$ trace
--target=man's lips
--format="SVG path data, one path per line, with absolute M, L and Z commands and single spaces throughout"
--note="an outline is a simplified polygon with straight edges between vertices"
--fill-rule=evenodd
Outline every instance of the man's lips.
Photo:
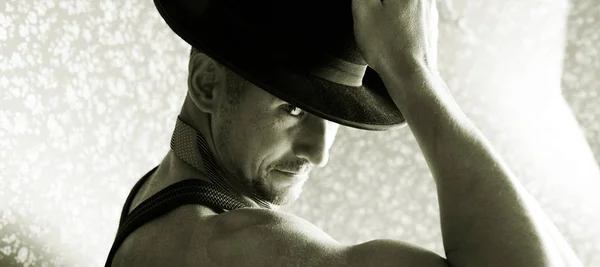
M 304 176 L 308 175 L 309 172 L 306 170 L 298 171 L 294 171 L 286 170 L 276 169 L 276 171 L 277 171 L 290 176 Z

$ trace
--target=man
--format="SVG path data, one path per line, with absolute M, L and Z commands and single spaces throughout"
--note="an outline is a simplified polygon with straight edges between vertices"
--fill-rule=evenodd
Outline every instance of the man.
M 188 93 L 177 121 L 169 152 L 159 166 L 144 176 L 133 189 L 124 207 L 118 234 L 108 259 L 106 266 L 461 266 L 581 266 L 577 258 L 550 221 L 456 104 L 438 73 L 436 60 L 437 16 L 434 0 L 355 0 L 351 3 L 307 1 L 293 5 L 274 1 L 156 1 L 158 10 L 173 30 L 194 47 L 189 63 Z M 296 200 L 311 170 L 325 165 L 339 124 L 370 130 L 383 130 L 408 123 L 429 164 L 437 185 L 443 236 L 446 257 L 397 240 L 377 240 L 350 246 L 341 244 L 313 225 L 295 216 L 277 211 L 277 206 Z M 345 19 L 353 20 L 352 29 L 347 31 Z

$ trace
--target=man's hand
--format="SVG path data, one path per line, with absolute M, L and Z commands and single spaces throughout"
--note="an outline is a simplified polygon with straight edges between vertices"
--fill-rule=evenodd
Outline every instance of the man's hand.
M 357 44 L 361 54 L 371 67 L 381 74 L 390 70 L 406 70 L 408 75 L 413 71 L 415 64 L 422 65 L 437 74 L 437 57 L 438 15 L 435 0 L 352 0 L 352 6 L 354 21 L 354 31 Z

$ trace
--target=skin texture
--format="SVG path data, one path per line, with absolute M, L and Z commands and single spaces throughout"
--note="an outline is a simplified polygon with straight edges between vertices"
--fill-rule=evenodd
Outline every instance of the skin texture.
M 396 240 L 376 240 L 354 245 L 341 244 L 315 226 L 300 218 L 274 209 L 244 208 L 217 215 L 205 206 L 186 205 L 142 226 L 127 238 L 116 254 L 113 266 L 326 266 L 371 266 L 386 267 L 396 266 L 437 267 L 514 266 L 518 267 L 583 266 L 532 197 L 528 194 L 487 141 L 459 108 L 438 73 L 436 63 L 437 13 L 434 0 L 353 0 L 356 41 L 365 59 L 381 76 L 392 98 L 404 115 L 430 167 L 437 186 L 443 237 L 446 258 L 419 247 Z M 224 178 L 242 201 L 256 207 L 245 195 L 253 191 L 277 203 L 289 203 L 299 195 L 304 179 L 288 179 L 273 170 L 291 168 L 307 170 L 325 166 L 338 126 L 315 116 L 292 109 L 286 103 L 251 85 L 243 86 L 244 90 L 227 92 L 232 88 L 228 72 L 202 54 L 196 54 L 190 60 L 189 90 L 180 116 L 204 136 L 225 174 Z M 134 200 L 132 207 L 166 186 L 187 177 L 207 180 L 204 170 L 195 170 L 169 152 L 155 173 L 142 188 Z

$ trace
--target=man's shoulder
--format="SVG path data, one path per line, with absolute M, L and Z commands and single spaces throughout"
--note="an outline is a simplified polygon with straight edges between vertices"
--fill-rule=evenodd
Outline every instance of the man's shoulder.
M 342 248 L 337 242 L 315 226 L 296 216 L 278 211 L 255 208 L 245 208 L 217 214 L 202 206 L 196 205 L 185 205 L 140 227 L 128 237 L 118 250 L 112 266 L 166 266 L 163 264 L 183 266 L 323 266 L 324 259 L 331 261 L 335 258 L 334 253 L 338 253 Z
M 313 224 L 294 215 L 278 211 L 254 208 L 239 209 L 220 214 L 216 214 L 205 207 L 194 205 L 186 205 L 138 229 L 124 247 L 126 251 L 115 257 L 114 266 L 201 266 L 214 267 L 235 266 L 239 267 L 250 266 L 304 266 L 308 267 L 325 266 L 331 267 L 344 266 L 404 266 L 400 264 L 408 262 L 412 264 L 407 266 L 432 267 L 445 267 L 444 259 L 431 252 L 402 242 L 390 240 L 376 240 L 353 246 L 342 245 Z
M 227 212 L 211 218 L 215 226 L 213 234 L 220 236 L 230 236 L 247 232 L 258 231 L 258 232 L 267 231 L 301 232 L 304 234 L 319 238 L 334 243 L 338 243 L 336 241 L 316 226 L 301 218 L 292 214 L 280 211 L 258 208 L 244 208 Z
M 359 266 L 363 267 L 374 266 L 382 267 L 395 266 L 440 267 L 448 267 L 445 259 L 430 251 L 414 245 L 396 240 L 384 239 L 374 240 L 356 245 L 342 245 L 319 228 L 305 220 L 288 213 L 262 209 L 241 209 L 214 217 L 215 223 L 205 254 L 218 266 L 277 266 L 281 267 L 290 266 L 326 266 L 330 267 L 345 266 Z
M 272 210 L 253 208 L 246 208 L 232 211 L 214 217 L 213 227 L 205 252 L 208 257 L 220 266 L 341 266 L 344 247 L 316 226 L 298 217 L 288 213 Z
M 177 260 L 186 258 L 185 254 L 198 254 L 198 248 L 205 246 L 207 237 L 211 229 L 211 222 L 216 215 L 212 210 L 206 207 L 198 205 L 184 205 L 169 212 L 162 216 L 148 222 L 139 227 L 126 238 L 118 249 L 114 257 L 112 264 L 113 267 L 122 266 L 169 266 Z

